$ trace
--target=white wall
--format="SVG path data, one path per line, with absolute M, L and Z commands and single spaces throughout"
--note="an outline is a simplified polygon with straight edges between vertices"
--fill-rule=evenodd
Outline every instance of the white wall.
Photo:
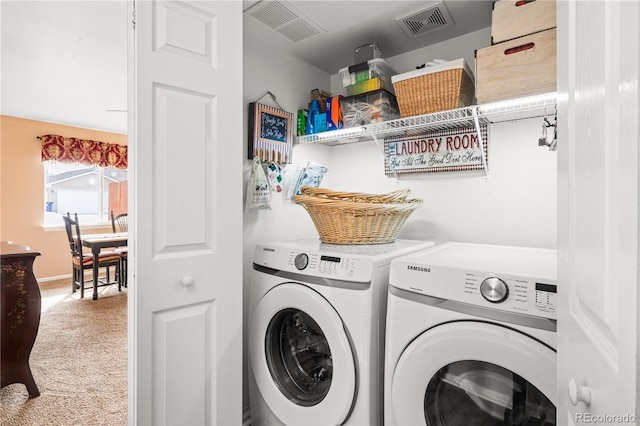
M 556 247 L 556 154 L 536 145 L 541 133 L 541 118 L 491 126 L 489 132 L 489 175 L 479 172 L 444 173 L 401 177 L 397 180 L 385 176 L 383 157 L 374 141 L 333 147 L 314 145 L 294 146 L 293 163 L 303 165 L 310 160 L 325 164 L 330 169 L 321 186 L 334 189 L 368 192 L 384 192 L 399 188 L 411 188 L 413 197 L 423 198 L 424 203 L 407 221 L 400 233 L 399 238 L 433 240 L 437 242 L 461 241 L 545 247 Z M 251 28 L 254 23 L 245 19 L 244 38 L 244 104 L 249 105 L 268 90 L 275 94 L 280 105 L 290 113 L 306 106 L 309 92 L 312 88 L 330 89 L 333 94 L 341 93 L 342 85 L 338 74 L 331 76 L 278 50 L 255 35 Z M 282 194 L 273 194 L 271 210 L 252 211 L 244 215 L 244 280 L 245 308 L 248 300 L 252 267 L 253 246 L 261 242 L 317 237 L 313 224 L 303 208 L 284 199 Z M 490 45 L 490 29 L 485 29 L 444 43 L 387 59 L 398 72 L 410 71 L 420 64 L 435 58 L 452 59 L 464 57 L 473 69 L 474 50 Z M 251 162 L 245 159 L 245 188 Z M 275 106 L 266 96 L 261 102 Z M 246 382 L 244 405 L 248 405 Z M 245 309 L 245 325 L 248 314 Z
M 480 172 L 440 173 L 389 178 L 384 175 L 384 159 L 378 146 L 373 142 L 331 147 L 330 170 L 325 181 L 331 189 L 371 192 L 382 192 L 400 188 L 410 188 L 413 196 L 424 200 L 424 204 L 411 215 L 399 233 L 399 237 L 404 238 L 433 240 L 439 243 L 447 241 L 464 241 L 554 248 L 556 244 L 556 153 L 537 146 L 542 128 L 542 119 L 532 119 L 519 122 L 491 125 L 489 129 L 489 177 Z M 386 59 L 398 73 L 414 70 L 416 66 L 434 59 L 449 59 L 465 58 L 471 69 L 474 69 L 474 51 L 490 45 L 490 27 L 451 40 Z M 333 94 L 342 90 L 342 82 L 337 74 L 331 77 Z
M 458 241 L 556 248 L 556 153 L 537 146 L 541 131 L 542 119 L 531 119 L 522 122 L 491 125 L 489 131 L 489 173 L 487 177 L 481 172 L 436 173 L 420 175 L 400 175 L 399 179 L 384 176 L 384 160 L 379 148 L 374 142 L 370 142 L 333 147 L 330 162 L 331 188 L 345 191 L 383 192 L 401 188 L 410 188 L 413 197 L 420 198 L 425 202 L 409 218 L 401 230 L 398 238 L 433 240 L 439 243 L 447 241 Z
M 276 46 L 256 35 L 252 28 L 256 25 L 261 25 L 254 19 L 245 17 L 243 25 L 243 45 L 244 53 L 243 74 L 245 114 L 247 114 L 249 103 L 257 101 L 268 90 L 276 96 L 277 102 L 284 110 L 295 114 L 298 109 L 305 108 L 309 100 L 310 89 L 318 88 L 326 91 L 330 91 L 330 76 L 324 72 L 279 50 Z M 244 320 L 245 328 L 248 321 L 247 307 L 252 267 L 253 250 L 256 244 L 264 242 L 304 238 L 317 237 L 314 226 L 305 210 L 300 206 L 284 199 L 282 193 L 272 193 L 271 210 L 252 210 L 244 215 L 243 247 L 244 305 Z M 292 163 L 304 166 L 309 160 L 328 165 L 330 156 L 330 147 L 316 145 L 295 147 L 292 157 Z M 244 183 L 245 192 L 252 164 L 248 157 L 248 116 L 245 115 L 244 142 L 245 140 Z M 245 358 L 245 367 L 243 383 L 243 406 L 248 407 L 249 403 L 247 383 L 247 363 Z M 277 106 L 268 95 L 259 101 L 268 106 Z M 246 327 L 244 344 L 246 346 Z

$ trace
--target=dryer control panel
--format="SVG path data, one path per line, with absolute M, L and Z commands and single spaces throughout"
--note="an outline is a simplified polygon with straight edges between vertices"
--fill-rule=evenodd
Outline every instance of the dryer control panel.
M 556 254 L 555 250 L 518 247 L 495 246 L 475 244 L 447 243 L 422 252 L 402 257 L 392 262 L 390 272 L 390 286 L 439 298 L 498 310 L 518 313 L 552 319 L 556 319 L 557 303 Z
M 500 276 L 487 273 L 467 272 L 464 276 L 464 295 L 460 301 L 481 305 L 485 305 L 478 296 L 488 302 L 492 308 L 555 319 L 557 307 L 556 303 L 557 289 L 555 282 L 541 282 L 523 277 L 517 277 L 501 275 Z

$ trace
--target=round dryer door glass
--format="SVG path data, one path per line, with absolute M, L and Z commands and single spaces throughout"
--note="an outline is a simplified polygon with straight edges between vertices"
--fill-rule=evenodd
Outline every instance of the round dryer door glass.
M 531 425 L 546 426 L 555 425 L 556 408 L 549 399 L 533 385 L 518 375 L 502 367 L 487 362 L 467 360 L 455 362 L 444 367 L 429 381 L 424 400 L 424 411 L 427 425 L 440 426 L 496 426 L 501 425 L 520 426 Z
M 313 406 L 322 401 L 328 393 L 332 380 L 333 368 L 331 352 L 327 339 L 319 326 L 311 317 L 301 310 L 293 309 L 284 309 L 276 314 L 272 319 L 267 329 L 265 340 L 265 349 L 267 362 L 272 378 L 282 393 L 291 401 L 302 406 Z

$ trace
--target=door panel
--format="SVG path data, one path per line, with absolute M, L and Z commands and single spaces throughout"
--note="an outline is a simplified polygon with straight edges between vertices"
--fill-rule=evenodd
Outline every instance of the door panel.
M 215 186 L 216 182 L 211 178 L 216 167 L 215 160 L 212 154 L 218 141 L 214 141 L 212 137 L 217 106 L 213 97 L 207 94 L 187 91 L 179 88 L 155 85 L 153 94 L 156 138 L 153 150 L 153 193 L 155 194 L 153 215 L 154 251 L 156 255 L 196 250 L 214 251 L 216 217 L 212 207 L 217 205 Z
M 174 425 L 200 425 L 207 424 L 207 419 L 214 417 L 217 411 L 215 394 L 217 391 L 215 377 L 207 363 L 216 352 L 214 335 L 215 337 L 216 302 L 210 302 L 155 313 L 153 319 L 153 344 L 152 353 L 153 377 L 158 383 L 179 384 L 175 386 L 154 386 L 153 393 L 153 417 L 159 424 Z M 186 362 L 199 368 L 167 368 L 164 366 L 175 366 Z M 177 410 L 173 407 L 204 407 L 204 410 Z M 190 339 L 191 334 L 204 337 L 198 340 Z M 209 392 L 214 392 L 209 401 L 204 399 Z M 201 368 L 207 373 L 202 374 Z
M 638 232 L 638 64 L 639 58 L 638 3 L 623 1 L 558 1 L 558 292 L 559 296 L 558 323 L 558 424 L 580 424 L 592 419 L 611 419 L 613 423 L 623 422 L 624 416 L 634 416 L 638 407 L 637 392 Z
M 130 312 L 131 357 L 130 372 L 130 424 L 240 424 L 242 417 L 242 281 L 241 276 L 242 142 L 242 2 L 228 1 L 135 1 L 135 28 L 132 32 L 131 73 L 134 77 L 129 110 L 133 112 L 130 138 L 133 191 L 131 197 L 135 220 L 129 231 L 134 237 L 134 284 L 128 287 L 135 306 Z

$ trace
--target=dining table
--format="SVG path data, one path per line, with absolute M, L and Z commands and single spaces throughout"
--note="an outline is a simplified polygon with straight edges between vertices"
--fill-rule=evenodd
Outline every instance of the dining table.
M 99 262 L 98 258 L 101 250 L 107 248 L 127 247 L 128 237 L 128 232 L 119 232 L 117 233 L 89 234 L 82 237 L 82 242 L 83 246 L 90 248 L 93 256 L 93 300 L 98 300 L 98 286 L 99 282 L 98 278 Z

